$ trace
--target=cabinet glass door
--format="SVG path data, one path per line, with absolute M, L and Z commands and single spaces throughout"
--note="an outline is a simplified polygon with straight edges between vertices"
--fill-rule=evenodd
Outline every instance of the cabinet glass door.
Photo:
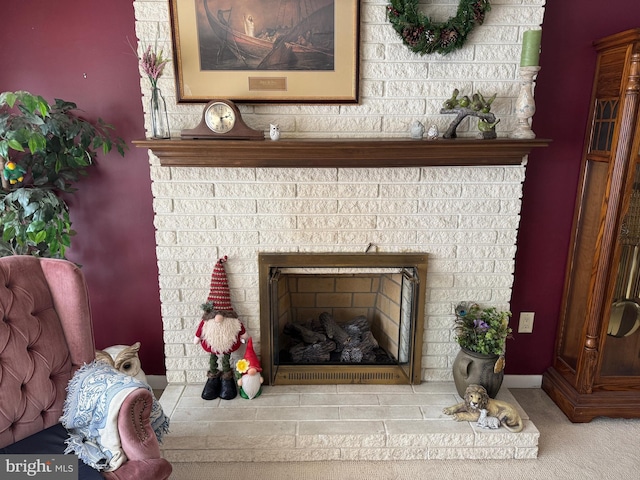
M 576 239 L 570 268 L 571 276 L 569 290 L 565 293 L 567 297 L 563 321 L 564 326 L 559 347 L 559 355 L 570 368 L 576 370 L 578 357 L 583 347 L 582 328 L 588 312 L 591 284 L 591 276 L 596 256 L 599 250 L 598 242 L 603 222 L 601 205 L 605 202 L 609 163 L 601 161 L 593 161 L 589 160 L 586 167 L 578 226 L 580 234 Z
M 601 372 L 601 376 L 640 376 L 640 167 L 636 163 L 633 186 L 630 195 L 629 205 L 621 226 L 620 241 L 621 250 L 615 285 L 603 352 Z

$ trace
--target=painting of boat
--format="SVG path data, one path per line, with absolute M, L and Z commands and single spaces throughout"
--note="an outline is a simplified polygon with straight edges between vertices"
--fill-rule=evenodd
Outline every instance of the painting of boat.
M 282 0 L 257 3 L 252 6 L 239 2 L 226 9 L 220 8 L 222 4 L 213 0 L 202 0 L 209 30 L 200 35 L 201 42 L 201 66 L 202 70 L 232 70 L 236 69 L 265 70 L 334 70 L 335 27 L 334 22 L 334 1 L 326 0 Z M 209 45 L 202 45 L 207 38 L 209 39 Z

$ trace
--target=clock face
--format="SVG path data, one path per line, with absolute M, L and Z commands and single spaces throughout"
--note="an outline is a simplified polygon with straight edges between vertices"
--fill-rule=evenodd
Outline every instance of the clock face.
M 232 130 L 235 124 L 236 120 L 235 112 L 230 106 L 223 102 L 214 102 L 206 109 L 204 117 L 206 124 L 213 132 L 223 134 Z

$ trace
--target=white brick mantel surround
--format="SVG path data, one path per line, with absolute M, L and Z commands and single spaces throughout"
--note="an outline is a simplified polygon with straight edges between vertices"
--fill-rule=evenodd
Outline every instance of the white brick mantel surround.
M 370 242 L 381 252 L 425 252 L 429 255 L 422 368 L 424 381 L 451 381 L 451 364 L 459 348 L 452 337 L 453 305 L 465 299 L 508 309 L 511 294 L 523 182 L 525 178 L 527 156 L 517 165 L 362 167 L 305 168 L 303 156 L 296 168 L 189 166 L 165 166 L 150 149 L 150 169 L 153 193 L 167 373 L 168 383 L 203 383 L 207 367 L 207 354 L 191 342 L 201 314 L 200 306 L 207 298 L 212 267 L 218 258 L 228 254 L 227 269 L 233 304 L 255 341 L 259 339 L 258 252 L 363 252 Z M 545 0 L 493 0 L 484 25 L 474 29 L 463 49 L 447 56 L 433 55 L 422 57 L 405 48 L 386 19 L 387 0 L 364 0 L 360 2 L 360 102 L 352 105 L 306 105 L 240 104 L 244 119 L 250 127 L 267 131 L 269 123 L 280 124 L 282 138 L 408 138 L 411 124 L 417 120 L 445 131 L 453 118 L 437 113 L 455 87 L 464 92 L 498 93 L 491 110 L 499 118 L 498 137 L 508 137 L 516 122 L 514 106 L 520 87 L 518 72 L 523 31 L 541 26 Z M 139 52 L 158 37 L 166 54 L 171 51 L 169 2 L 165 0 L 134 0 Z M 169 67 L 158 82 L 167 100 L 171 133 L 177 137 L 183 128 L 192 128 L 200 121 L 203 104 L 176 104 L 173 71 Z M 433 0 L 422 7 L 439 20 L 455 14 L 457 0 Z M 465 120 L 457 130 L 460 137 L 475 137 L 476 121 Z M 141 75 L 142 103 L 148 111 L 149 81 Z

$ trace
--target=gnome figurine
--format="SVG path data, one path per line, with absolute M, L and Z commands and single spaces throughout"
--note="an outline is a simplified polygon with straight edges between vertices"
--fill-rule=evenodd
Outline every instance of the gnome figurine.
M 231 306 L 230 295 L 226 273 L 223 263 L 227 261 L 226 256 L 217 261 L 212 274 L 210 293 L 206 303 L 202 305 L 204 312 L 195 334 L 194 343 L 201 345 L 204 350 L 210 353 L 210 363 L 206 383 L 201 396 L 204 400 L 212 400 L 218 398 L 229 400 L 237 397 L 237 388 L 230 362 L 230 354 L 238 350 L 248 336 L 244 326 Z
M 240 397 L 247 399 L 252 399 L 258 396 L 262 393 L 262 384 L 264 380 L 261 374 L 262 370 L 260 362 L 253 348 L 252 338 L 249 337 L 244 357 L 236 363 L 236 369 L 240 377 L 237 382 L 240 389 Z

